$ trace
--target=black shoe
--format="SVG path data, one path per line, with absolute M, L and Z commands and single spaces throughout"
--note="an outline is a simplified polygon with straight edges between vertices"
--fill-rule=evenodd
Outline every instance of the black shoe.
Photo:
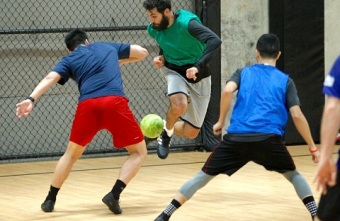
M 170 219 L 167 217 L 163 217 L 161 213 L 154 221 L 167 221 Z
M 51 200 L 45 200 L 41 205 L 41 209 L 45 212 L 52 212 L 54 209 L 55 202 Z
M 155 138 L 149 138 L 145 136 L 144 135 L 144 139 L 147 147 L 149 146 L 151 142 L 157 139 L 157 137 Z
M 108 194 L 103 197 L 102 202 L 107 205 L 110 210 L 111 211 L 115 214 L 121 214 L 122 212 L 122 211 L 119 204 L 119 200 L 114 199 L 114 197 L 112 193 L 110 191 Z
M 164 128 L 161 134 L 158 138 L 158 142 L 157 153 L 159 158 L 163 159 L 167 158 L 168 154 L 169 154 L 171 141 L 171 137 L 168 136 Z

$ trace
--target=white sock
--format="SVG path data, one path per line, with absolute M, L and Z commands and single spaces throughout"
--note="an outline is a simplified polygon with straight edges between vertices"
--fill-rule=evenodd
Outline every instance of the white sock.
M 167 134 L 170 138 L 173 134 L 174 132 L 174 127 L 171 129 L 170 130 L 166 128 L 166 122 L 167 121 L 163 120 L 164 124 L 164 128 L 167 133 Z

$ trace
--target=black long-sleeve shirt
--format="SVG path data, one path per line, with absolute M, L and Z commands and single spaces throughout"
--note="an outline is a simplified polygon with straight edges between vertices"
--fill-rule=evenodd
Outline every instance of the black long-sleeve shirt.
M 194 64 L 189 64 L 182 66 L 171 64 L 165 61 L 165 66 L 171 69 L 176 71 L 189 81 L 187 82 L 196 83 L 202 79 L 211 75 L 211 73 L 207 65 L 212 58 L 216 49 L 218 49 L 222 43 L 220 38 L 211 30 L 195 20 L 191 20 L 188 25 L 188 30 L 191 35 L 195 38 L 204 43 L 206 47 L 200 59 Z M 197 80 L 189 79 L 186 76 L 186 70 L 191 67 L 195 67 L 198 69 L 198 73 L 196 74 Z M 159 53 L 162 54 L 162 51 Z

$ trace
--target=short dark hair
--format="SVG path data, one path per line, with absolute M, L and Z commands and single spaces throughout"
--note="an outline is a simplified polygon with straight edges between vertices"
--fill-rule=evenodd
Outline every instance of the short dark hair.
M 145 0 L 143 4 L 143 7 L 147 10 L 151 10 L 155 8 L 157 8 L 157 11 L 161 13 L 163 13 L 165 9 L 167 9 L 171 10 L 171 1 L 169 0 Z
M 268 34 L 264 34 L 258 39 L 256 47 L 257 51 L 259 52 L 261 57 L 266 58 L 276 58 L 280 50 L 280 42 L 278 36 L 274 34 L 270 33 Z
M 72 51 L 77 48 L 78 45 L 83 44 L 84 44 L 86 39 L 88 39 L 88 37 L 85 31 L 81 29 L 76 28 L 76 29 L 71 30 L 65 37 L 65 43 L 67 48 L 71 51 Z

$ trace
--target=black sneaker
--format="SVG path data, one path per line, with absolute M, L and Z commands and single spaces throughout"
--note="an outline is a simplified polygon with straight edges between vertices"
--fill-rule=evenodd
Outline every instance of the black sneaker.
M 119 204 L 119 200 L 114 199 L 114 197 L 112 193 L 113 192 L 109 192 L 108 194 L 103 197 L 102 202 L 108 206 L 109 210 L 113 212 L 115 214 L 121 214 L 122 212 L 122 211 Z
M 145 136 L 144 135 L 145 144 L 146 142 L 146 147 L 148 147 L 152 141 L 156 140 L 157 138 L 158 137 L 154 138 L 149 138 Z
M 55 202 L 51 200 L 45 200 L 41 205 L 41 209 L 45 212 L 52 212 L 54 209 Z
M 167 158 L 168 154 L 169 154 L 171 141 L 171 137 L 168 136 L 164 128 L 161 134 L 158 138 L 158 142 L 157 153 L 159 158 L 163 159 Z

